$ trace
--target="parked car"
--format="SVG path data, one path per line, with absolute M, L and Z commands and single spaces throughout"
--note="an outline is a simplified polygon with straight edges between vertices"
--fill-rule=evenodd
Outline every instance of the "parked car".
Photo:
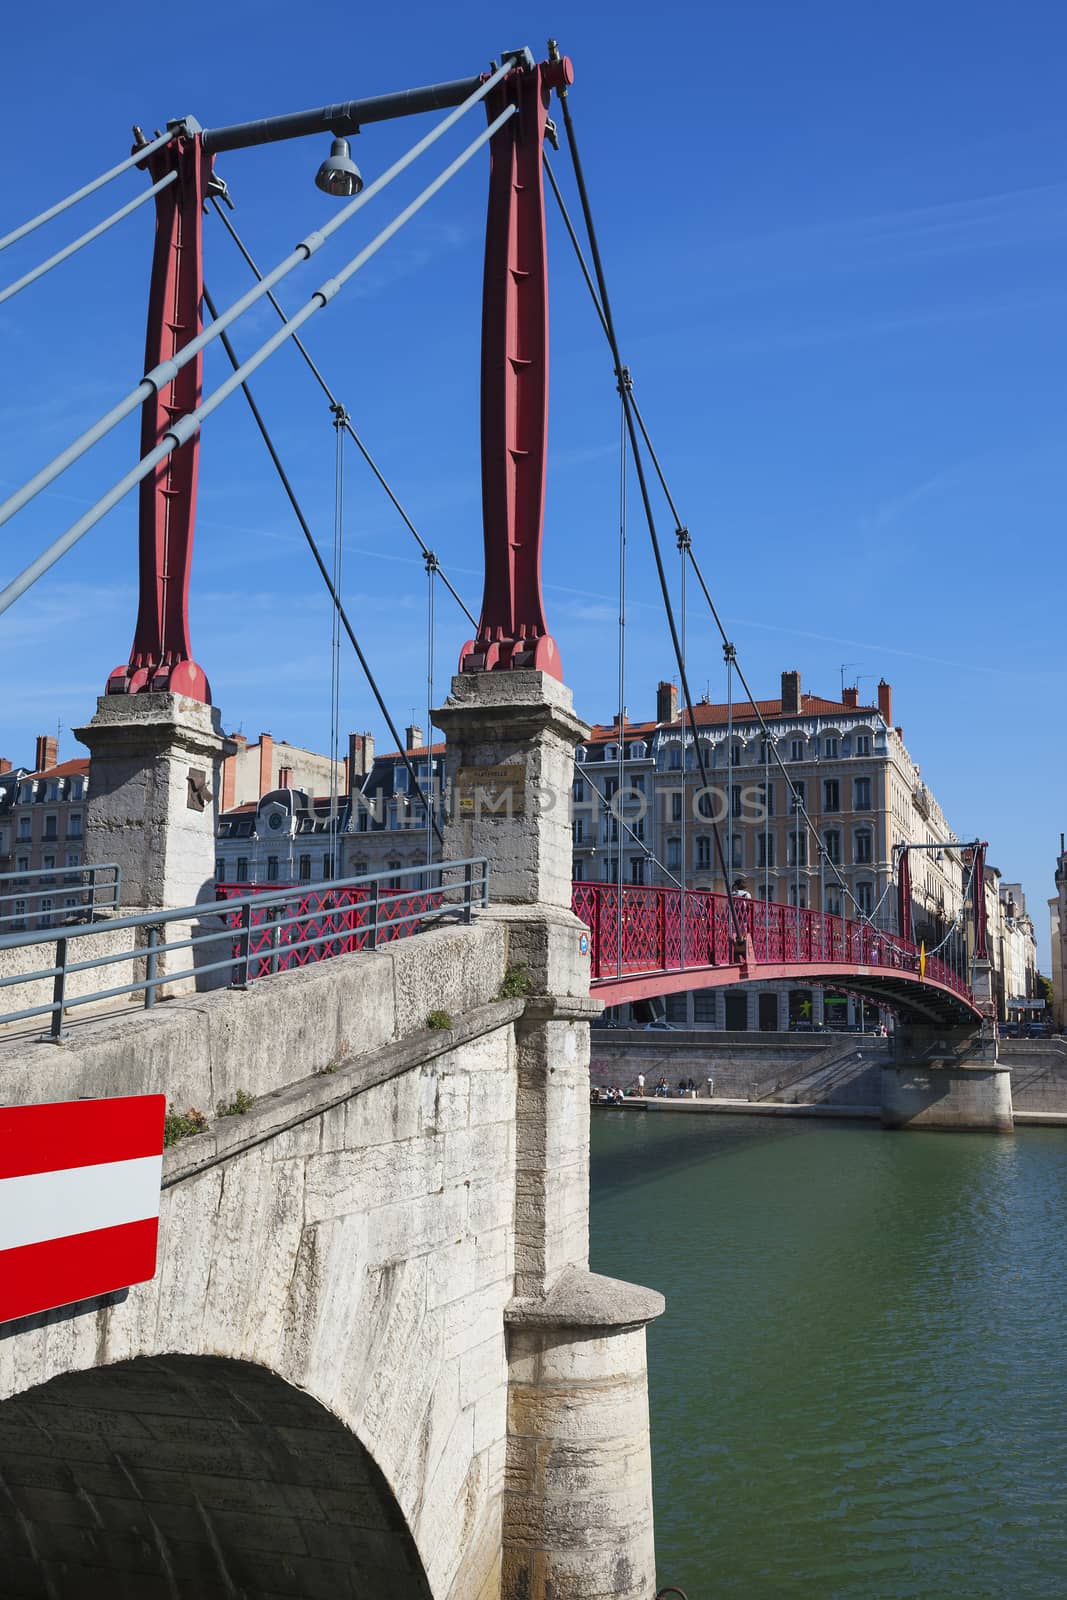
M 1033 1022 L 1027 1025 L 1026 1034 L 1027 1038 L 1046 1038 L 1051 1037 L 1051 1027 L 1049 1023 L 1045 1022 Z

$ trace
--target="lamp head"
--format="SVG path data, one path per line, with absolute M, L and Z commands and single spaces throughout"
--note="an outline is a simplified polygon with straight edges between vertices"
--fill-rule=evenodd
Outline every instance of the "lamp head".
M 330 155 L 320 166 L 315 178 L 316 186 L 324 192 L 338 198 L 349 198 L 358 194 L 364 186 L 359 169 L 351 158 L 348 139 L 336 136 L 332 142 Z

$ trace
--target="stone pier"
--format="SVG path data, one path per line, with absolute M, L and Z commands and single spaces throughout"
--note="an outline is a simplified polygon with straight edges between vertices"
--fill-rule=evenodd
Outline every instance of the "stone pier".
M 882 1123 L 890 1128 L 970 1129 L 1009 1133 L 1014 1131 L 1010 1067 L 999 1060 L 991 1024 L 966 1028 L 923 1026 L 898 1023 L 893 1039 L 892 1060 L 882 1067 Z
M 644 1328 L 664 1308 L 661 1295 L 588 1272 L 589 1019 L 601 1009 L 589 996 L 588 930 L 571 912 L 569 795 L 573 779 L 573 749 L 589 731 L 574 714 L 570 691 L 544 672 L 514 671 L 456 677 L 448 703 L 433 715 L 446 737 L 446 776 L 452 798 L 444 855 L 453 858 L 484 855 L 491 861 L 493 915 L 506 927 L 510 982 L 527 997 L 517 1030 L 515 1295 L 507 1310 L 509 1401 L 502 1582 L 503 1600 L 650 1600 L 656 1590 Z

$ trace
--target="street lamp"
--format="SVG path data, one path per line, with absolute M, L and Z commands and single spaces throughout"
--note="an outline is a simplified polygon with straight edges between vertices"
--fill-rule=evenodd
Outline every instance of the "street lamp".
M 315 178 L 315 184 L 322 191 L 337 198 L 349 198 L 359 193 L 364 186 L 361 173 L 351 157 L 348 138 L 337 137 L 332 140 L 330 155 L 321 163 Z

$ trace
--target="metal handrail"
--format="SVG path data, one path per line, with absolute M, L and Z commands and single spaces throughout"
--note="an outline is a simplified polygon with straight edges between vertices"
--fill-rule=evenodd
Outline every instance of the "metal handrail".
M 42 915 L 40 905 L 23 913 L 7 912 L 2 909 L 7 903 L 40 902 L 60 894 L 90 896 L 75 906 L 53 906 L 47 914 L 55 916 L 58 922 L 79 912 L 88 913 L 88 922 L 98 913 L 117 909 L 121 902 L 121 867 L 116 863 L 82 863 L 76 866 L 71 865 L 22 869 L 0 872 L 0 925 L 22 921 L 25 915 Z M 41 887 L 29 889 L 29 880 L 35 881 Z M 8 885 L 14 885 L 11 893 L 2 892 Z M 51 839 L 38 842 L 72 843 Z
M 430 922 L 454 916 L 469 924 L 475 908 L 489 905 L 487 858 L 466 858 L 354 877 L 266 889 L 170 910 L 145 912 L 62 930 L 0 936 L 0 951 L 55 945 L 53 964 L 0 979 L 0 989 L 53 980 L 52 1001 L 0 1014 L 0 1024 L 51 1016 L 50 1038 L 62 1040 L 63 1012 L 104 1000 L 143 992 L 145 1009 L 153 1008 L 159 987 L 229 969 L 234 975 L 230 987 L 245 988 L 253 981 L 280 972 L 294 954 L 305 956 L 299 964 L 368 949 L 418 931 Z M 68 980 L 76 974 L 133 961 L 145 962 L 144 976 L 127 983 L 74 996 L 66 995 Z M 128 949 L 81 960 L 69 960 L 69 946 L 82 937 L 144 929 L 146 939 Z M 160 957 L 197 949 L 223 941 L 232 947 L 222 959 L 160 974 Z M 168 925 L 193 923 L 205 917 L 220 918 L 224 925 L 165 941 L 161 936 Z M 297 939 L 284 937 L 289 928 L 307 934 Z M 405 887 L 396 886 L 400 879 L 420 880 Z M 339 894 L 341 903 L 327 903 Z

